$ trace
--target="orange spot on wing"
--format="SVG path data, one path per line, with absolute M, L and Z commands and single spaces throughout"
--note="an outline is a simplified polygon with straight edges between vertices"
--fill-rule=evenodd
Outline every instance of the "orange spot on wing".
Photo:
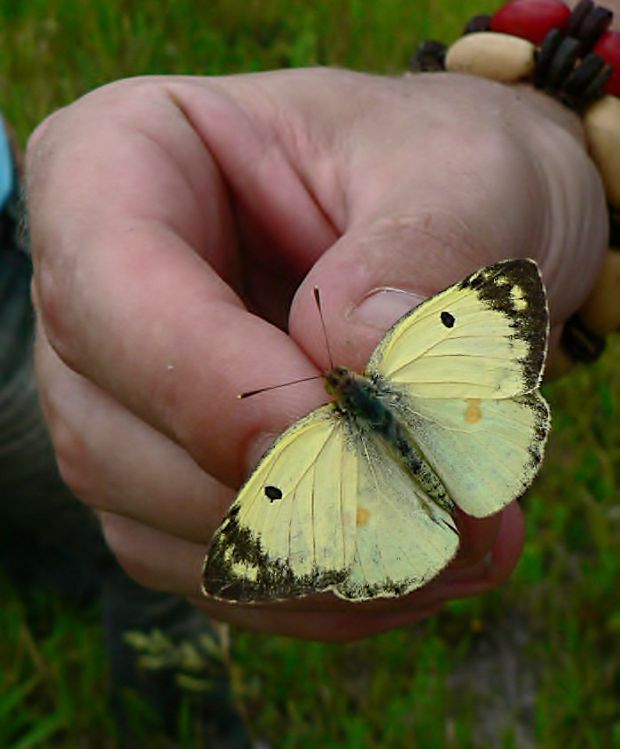
M 467 405 L 464 412 L 464 418 L 467 423 L 472 424 L 477 423 L 482 418 L 481 399 L 477 398 L 470 398 L 466 400 Z
M 356 513 L 356 522 L 358 526 L 365 526 L 369 521 L 371 513 L 365 508 L 359 507 Z

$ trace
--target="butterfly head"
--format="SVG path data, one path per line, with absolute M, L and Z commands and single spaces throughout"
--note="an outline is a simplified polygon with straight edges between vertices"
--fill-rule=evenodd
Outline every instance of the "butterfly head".
M 324 376 L 325 378 L 325 386 L 326 390 L 330 395 L 337 396 L 347 389 L 353 378 L 351 371 L 345 367 L 339 366 L 327 371 Z

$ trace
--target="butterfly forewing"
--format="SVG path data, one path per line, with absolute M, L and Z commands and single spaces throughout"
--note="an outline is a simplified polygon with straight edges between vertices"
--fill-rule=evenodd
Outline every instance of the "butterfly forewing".
M 531 391 L 539 384 L 546 351 L 548 316 L 544 290 L 536 264 L 529 260 L 509 260 L 484 268 L 457 284 L 434 296 L 397 322 L 388 332 L 371 357 L 367 370 L 368 375 L 377 373 L 396 386 L 405 385 L 410 394 L 425 398 L 497 398 L 510 397 Z
M 329 588 L 345 577 L 353 559 L 357 489 L 356 454 L 351 451 L 341 420 L 335 415 L 334 407 L 330 404 L 314 411 L 285 432 L 261 460 L 245 485 L 213 539 L 203 572 L 203 589 L 209 594 L 232 600 L 269 600 L 301 595 Z

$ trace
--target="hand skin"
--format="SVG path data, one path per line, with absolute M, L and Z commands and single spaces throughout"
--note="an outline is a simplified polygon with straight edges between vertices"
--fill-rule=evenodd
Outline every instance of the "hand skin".
M 327 400 L 320 381 L 287 387 L 238 402 L 237 393 L 310 375 L 328 366 L 327 351 L 311 288 L 318 284 L 335 361 L 360 371 L 388 326 L 415 304 L 479 267 L 507 257 L 533 257 L 540 263 L 548 290 L 552 322 L 551 357 L 563 322 L 582 304 L 598 273 L 606 245 L 607 217 L 604 192 L 596 169 L 585 153 L 580 118 L 528 86 L 510 87 L 463 75 L 435 74 L 392 79 L 338 70 L 306 69 L 209 79 L 175 77 L 126 80 L 101 88 L 51 116 L 32 136 L 27 159 L 27 183 L 35 272 L 33 290 L 38 312 L 37 363 L 42 400 L 64 479 L 76 495 L 99 512 L 107 541 L 126 570 L 142 584 L 188 596 L 210 616 L 256 629 L 321 640 L 348 640 L 414 622 L 439 610 L 446 600 L 480 593 L 505 580 L 517 562 L 523 542 L 523 520 L 516 502 L 489 519 L 460 518 L 462 541 L 458 558 L 430 584 L 404 598 L 349 605 L 330 594 L 268 604 L 232 605 L 201 597 L 198 586 L 205 547 L 243 480 L 271 441 L 296 419 Z

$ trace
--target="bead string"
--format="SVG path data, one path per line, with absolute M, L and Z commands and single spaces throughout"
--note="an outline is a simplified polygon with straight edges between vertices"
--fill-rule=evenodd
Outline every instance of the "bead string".
M 469 20 L 462 37 L 449 47 L 437 41 L 422 41 L 411 63 L 411 69 L 418 72 L 443 70 L 480 76 L 504 83 L 528 81 L 582 115 L 588 151 L 602 177 L 609 206 L 611 246 L 605 258 L 601 274 L 584 306 L 565 323 L 556 372 L 566 371 L 576 362 L 594 362 L 605 349 L 605 335 L 620 329 L 620 33 L 609 30 L 614 13 L 587 0 L 581 0 L 573 10 L 559 0 L 511 0 L 492 15 L 479 15 Z

